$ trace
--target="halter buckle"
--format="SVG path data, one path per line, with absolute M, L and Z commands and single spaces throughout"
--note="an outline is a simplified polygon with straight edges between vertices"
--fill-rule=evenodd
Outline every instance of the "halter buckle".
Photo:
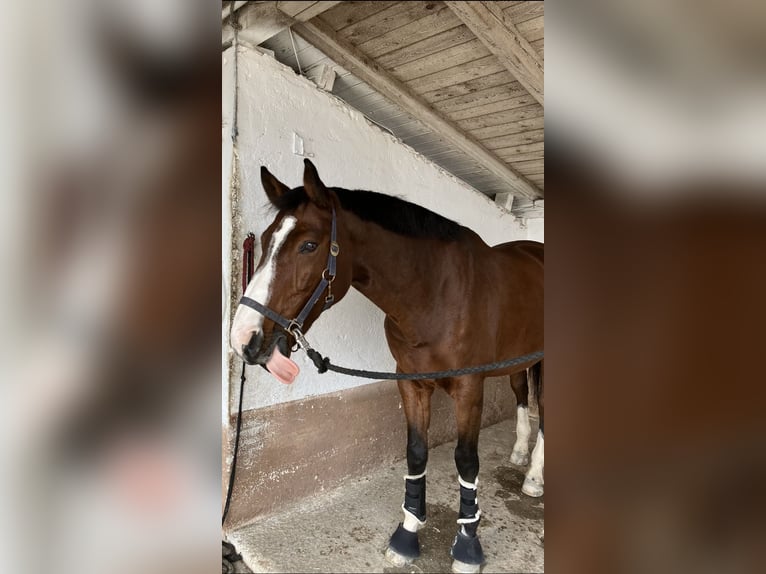
M 336 241 L 331 241 L 330 246 L 330 255 L 334 257 L 337 257 L 339 253 L 339 245 Z
M 330 284 L 334 281 L 336 275 L 330 275 L 330 271 L 329 268 L 325 268 L 323 271 L 321 276 L 323 280 L 324 280 Z
M 301 327 L 295 320 L 292 320 L 288 326 L 287 331 L 295 338 L 298 345 L 305 351 L 312 349 L 305 338 L 302 332 Z
M 301 331 L 302 325 L 299 323 L 294 319 L 289 322 L 289 323 L 286 329 L 287 332 L 292 335 L 295 336 L 296 332 L 302 335 Z

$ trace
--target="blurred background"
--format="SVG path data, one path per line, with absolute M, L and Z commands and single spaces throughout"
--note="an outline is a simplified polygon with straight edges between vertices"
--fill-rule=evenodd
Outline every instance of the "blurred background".
M 4 116 L 3 154 L 17 180 L 3 185 L 3 377 L 3 490 L 3 572 L 210 572 L 218 568 L 220 504 L 220 315 L 219 6 L 209 2 L 44 1 L 14 6 L 3 21 L 3 56 L 14 73 L 3 74 Z
M 554 572 L 758 572 L 765 562 L 766 394 L 762 388 L 766 316 L 766 4 L 756 0 L 609 2 L 548 0 L 546 7 L 547 275 L 548 443 L 546 564 Z M 2 75 L 0 259 L 2 454 L 1 571 L 5 572 L 208 572 L 217 568 L 220 512 L 220 371 L 219 4 L 202 2 L 45 1 L 9 4 L 0 24 Z
M 762 363 L 766 345 L 766 3 L 747 0 L 746 1 L 546 2 L 546 349 L 547 359 L 546 402 L 546 568 L 553 572 L 755 572 L 763 569 L 766 534 L 766 395 Z

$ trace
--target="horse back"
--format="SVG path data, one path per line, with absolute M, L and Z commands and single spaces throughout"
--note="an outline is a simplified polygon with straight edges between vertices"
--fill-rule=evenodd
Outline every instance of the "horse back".
M 494 246 L 493 251 L 499 252 L 511 256 L 520 256 L 523 258 L 531 258 L 537 260 L 541 265 L 544 261 L 544 244 L 539 242 L 527 240 L 508 242 Z

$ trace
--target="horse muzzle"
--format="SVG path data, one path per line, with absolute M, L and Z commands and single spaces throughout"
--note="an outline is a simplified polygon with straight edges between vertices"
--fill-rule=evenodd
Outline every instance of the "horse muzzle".
M 291 350 L 287 333 L 281 331 L 277 331 L 269 336 L 268 340 L 264 346 L 265 337 L 260 331 L 253 334 L 248 344 L 242 346 L 242 356 L 246 363 L 250 365 L 260 365 L 265 368 L 266 364 L 272 355 L 275 347 L 278 347 L 280 352 L 286 357 L 290 356 Z

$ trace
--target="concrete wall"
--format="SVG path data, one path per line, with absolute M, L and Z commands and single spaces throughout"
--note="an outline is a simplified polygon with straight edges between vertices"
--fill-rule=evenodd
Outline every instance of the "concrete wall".
M 304 157 L 295 153 L 296 138 L 300 138 L 305 156 L 311 157 L 325 183 L 331 186 L 372 190 L 401 197 L 430 209 L 473 229 L 489 244 L 527 238 L 542 241 L 542 220 L 524 225 L 484 196 L 442 170 L 367 120 L 360 113 L 270 57 L 255 50 L 241 47 L 239 57 L 239 152 L 241 187 L 239 194 L 230 197 L 227 167 L 231 165 L 231 131 L 233 80 L 233 49 L 228 49 L 223 56 L 223 75 L 224 235 L 224 275 L 231 305 L 235 305 L 240 294 L 241 244 L 247 232 L 252 231 L 258 236 L 273 218 L 260 183 L 259 169 L 262 164 L 289 186 L 301 185 Z M 309 333 L 309 340 L 334 363 L 378 370 L 393 370 L 394 362 L 386 346 L 383 330 L 383 314 L 353 288 L 342 302 L 320 318 Z M 364 384 L 357 379 L 328 373 L 319 376 L 302 352 L 294 356 L 302 371 L 295 383 L 289 386 L 278 383 L 261 368 L 248 368 L 248 380 L 244 400 L 245 410 L 263 407 L 339 391 Z M 231 364 L 231 382 L 238 382 L 240 364 Z M 231 409 L 235 410 L 238 385 L 232 384 Z M 224 309 L 224 333 L 228 331 L 229 309 Z M 228 358 L 228 341 L 224 339 L 223 360 Z M 235 278 L 228 280 L 233 269 Z

